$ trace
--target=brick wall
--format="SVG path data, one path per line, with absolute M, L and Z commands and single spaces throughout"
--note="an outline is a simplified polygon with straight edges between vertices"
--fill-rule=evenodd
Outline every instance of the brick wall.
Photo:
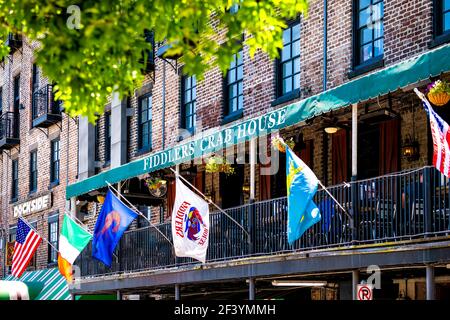
M 384 16 L 385 35 L 384 54 L 384 65 L 388 66 L 427 50 L 432 37 L 432 0 L 409 1 L 405 0 L 385 1 Z M 328 0 L 327 57 L 327 89 L 333 88 L 349 81 L 349 73 L 352 69 L 353 39 L 353 15 L 352 0 Z M 323 0 L 311 0 L 307 17 L 301 17 L 301 78 L 302 98 L 319 93 L 323 90 Z M 249 56 L 248 48 L 244 47 L 244 77 L 243 81 L 244 93 L 244 118 L 252 117 L 293 102 L 295 99 L 274 107 L 270 105 L 275 98 L 275 62 L 259 51 L 252 60 Z M 128 118 L 129 143 L 128 148 L 128 158 L 132 160 L 145 156 L 137 151 L 137 107 L 139 97 L 147 93 L 152 93 L 153 123 L 153 147 L 151 152 L 162 150 L 162 119 L 163 61 L 156 57 L 156 70 L 146 77 L 143 88 L 138 89 L 129 99 L 129 107 L 134 108 L 134 115 Z M 223 74 L 216 68 L 207 71 L 203 80 L 197 83 L 197 118 L 198 132 L 222 127 L 224 97 L 223 92 Z M 171 147 L 177 143 L 178 131 L 180 120 L 180 87 L 181 67 L 172 61 L 175 68 L 166 63 L 165 148 Z M 293 136 L 302 131 L 305 140 L 313 140 L 314 148 L 314 170 L 321 179 L 327 178 L 330 185 L 332 180 L 332 139 L 329 135 L 327 150 L 323 144 L 323 134 L 319 125 L 306 126 L 302 124 L 282 131 L 284 135 Z M 427 151 L 426 132 L 420 129 L 427 123 L 416 98 L 414 111 L 416 134 L 419 140 L 421 156 L 419 160 L 412 162 L 401 159 L 401 169 L 427 164 Z M 402 117 L 401 125 L 402 131 L 401 138 L 402 142 L 412 127 L 412 110 L 395 101 L 393 107 Z M 221 202 L 218 181 L 211 174 L 207 174 L 205 187 L 208 194 L 214 189 L 217 202 Z M 350 120 L 350 108 L 339 110 L 340 120 Z M 369 110 L 377 107 L 376 102 L 369 102 L 367 108 Z M 217 39 L 220 43 L 223 32 L 218 32 Z M 324 153 L 328 154 L 324 163 Z M 361 104 L 360 113 L 364 111 Z M 414 99 L 410 91 L 410 99 Z M 249 173 L 247 167 L 246 180 Z
M 20 50 L 15 52 L 10 62 L 7 57 L 4 68 L 0 68 L 0 85 L 3 89 L 3 110 L 12 110 L 13 104 L 13 77 L 20 74 L 20 101 L 24 107 L 20 112 L 20 145 L 8 151 L 3 151 L 0 157 L 1 186 L 0 203 L 1 212 L 0 217 L 2 225 L 9 231 L 9 227 L 17 223 L 17 219 L 13 217 L 13 206 L 10 202 L 11 198 L 11 181 L 12 159 L 19 159 L 19 191 L 18 202 L 30 200 L 39 195 L 51 191 L 53 200 L 53 204 L 50 209 L 23 217 L 30 222 L 37 221 L 37 230 L 43 237 L 48 238 L 48 217 L 59 212 L 59 221 L 61 225 L 66 204 L 65 197 L 66 180 L 71 184 L 77 180 L 77 145 L 78 139 L 77 120 L 63 114 L 61 122 L 46 129 L 32 128 L 31 101 L 32 65 L 34 60 L 33 55 L 34 44 L 24 44 Z M 50 188 L 50 159 L 51 139 L 60 138 L 60 179 L 59 185 Z M 30 149 L 37 149 L 38 157 L 38 184 L 36 193 L 29 196 L 29 177 Z M 44 241 L 38 248 L 36 259 L 37 268 L 47 267 L 48 246 Z M 41 75 L 39 83 L 41 88 L 47 84 L 48 80 Z M 0 259 L 0 265 L 3 266 L 4 255 L 2 251 Z M 2 276 L 3 268 L 0 268 L 0 279 Z
M 11 170 L 11 158 L 18 157 L 20 177 L 19 200 L 28 199 L 29 146 L 37 146 L 39 163 L 39 192 L 48 190 L 50 139 L 42 132 L 36 129 L 30 129 L 31 115 L 30 111 L 31 95 L 32 46 L 24 46 L 21 52 L 16 52 L 12 58 L 12 63 L 8 62 L 0 70 L 0 84 L 3 88 L 3 107 L 12 104 L 12 90 L 11 81 L 16 74 L 21 73 L 21 101 L 26 109 L 20 111 L 21 121 L 21 139 L 20 150 L 13 150 L 10 154 L 2 153 L 0 175 L 3 182 L 1 190 L 2 225 L 14 224 L 11 218 L 11 207 L 9 203 Z M 138 88 L 128 100 L 128 107 L 133 109 L 128 119 L 128 148 L 127 153 L 129 161 L 148 155 L 139 153 L 137 131 L 139 97 L 148 93 L 152 93 L 153 135 L 152 153 L 161 150 L 163 146 L 163 70 L 165 66 L 165 147 L 169 148 L 178 143 L 180 119 L 180 79 L 182 72 L 181 65 L 172 62 L 173 66 L 156 57 L 155 71 L 147 75 L 142 88 Z M 384 18 L 385 33 L 384 65 L 388 66 L 428 50 L 428 46 L 432 38 L 432 0 L 393 0 L 385 1 Z M 338 86 L 350 80 L 348 74 L 352 67 L 352 0 L 328 0 L 327 83 L 328 89 Z M 302 98 L 322 92 L 323 85 L 323 0 L 311 0 L 307 17 L 301 19 L 301 78 Z M 270 105 L 275 98 L 275 62 L 259 51 L 253 59 L 249 58 L 248 49 L 244 47 L 244 77 L 243 81 L 244 95 L 244 118 L 252 117 L 296 101 L 295 99 L 274 107 Z M 216 68 L 207 71 L 203 80 L 197 83 L 197 121 L 198 131 L 217 130 L 222 127 L 224 97 L 223 92 L 223 74 Z M 401 160 L 401 170 L 427 164 L 428 142 L 426 116 L 412 92 L 403 93 L 398 92 L 393 95 L 393 108 L 401 117 L 401 140 L 412 134 L 414 117 L 415 132 L 420 146 L 420 158 L 416 161 Z M 48 130 L 48 136 L 60 134 L 61 140 L 61 184 L 53 189 L 55 203 L 52 209 L 29 218 L 45 222 L 49 213 L 58 210 L 62 213 L 64 206 L 65 166 L 69 164 L 69 182 L 76 180 L 76 148 L 70 148 L 68 159 L 65 152 L 68 144 L 72 146 L 77 140 L 77 123 L 64 115 L 61 133 L 56 125 Z M 326 150 L 323 144 L 323 134 L 317 122 L 306 127 L 304 123 L 282 130 L 284 136 L 294 136 L 301 131 L 305 140 L 314 140 L 314 171 L 322 180 L 326 176 L 331 185 L 332 151 L 331 135 Z M 218 175 L 206 173 L 205 178 L 205 192 L 209 194 L 214 190 L 217 202 L 221 204 Z M 109 168 L 103 167 L 105 142 L 104 117 L 99 120 L 99 172 Z M 46 246 L 40 246 L 39 266 L 46 265 Z M 340 120 L 349 120 L 350 108 L 345 108 L 336 113 Z M 379 107 L 375 100 L 360 105 L 360 112 L 364 112 L 364 106 L 369 110 Z M 47 223 L 39 223 L 41 230 L 46 236 Z M 152 218 L 159 217 L 159 210 L 155 207 L 152 212 Z M 249 180 L 249 169 L 246 165 L 244 181 Z M 90 224 L 92 228 L 97 215 L 93 214 Z M 217 42 L 224 36 L 222 31 L 217 34 Z M 325 168 L 323 160 L 324 154 L 328 155 Z M 383 105 L 387 97 L 381 97 Z M 46 83 L 43 77 L 41 86 Z M 98 213 L 100 205 L 94 210 Z

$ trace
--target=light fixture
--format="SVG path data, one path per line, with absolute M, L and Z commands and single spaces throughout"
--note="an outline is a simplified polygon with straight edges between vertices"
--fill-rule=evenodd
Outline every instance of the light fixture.
M 329 134 L 333 134 L 337 132 L 340 128 L 334 125 L 331 125 L 326 127 L 325 126 L 324 131 Z
M 295 287 L 323 287 L 327 285 L 327 281 L 310 281 L 290 280 L 273 280 L 272 283 L 273 286 Z
M 404 143 L 402 145 L 402 156 L 406 158 L 410 161 L 413 161 L 418 159 L 419 155 L 419 145 L 417 141 L 415 139 L 411 138 L 411 135 L 408 135 L 405 139 Z
M 246 193 L 249 193 L 250 191 L 250 186 L 246 184 L 242 186 L 242 191 Z
M 97 202 L 101 204 L 103 204 L 105 199 L 105 197 L 101 195 L 97 195 Z

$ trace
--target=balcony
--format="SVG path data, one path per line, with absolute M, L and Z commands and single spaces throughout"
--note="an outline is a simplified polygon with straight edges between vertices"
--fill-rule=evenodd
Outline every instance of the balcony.
M 19 35 L 11 33 L 9 33 L 5 41 L 5 45 L 10 47 L 10 54 L 13 54 L 14 52 L 22 47 L 22 37 Z
M 286 232 L 287 220 L 287 201 L 286 197 L 259 202 L 225 210 L 252 235 L 249 243 L 246 233 L 222 213 L 213 213 L 210 217 L 211 230 L 207 258 L 207 263 L 216 262 L 239 261 L 240 259 L 258 256 L 262 258 L 277 255 L 303 252 L 352 249 L 370 245 L 378 247 L 385 245 L 408 245 L 445 239 L 450 235 L 450 181 L 431 166 L 389 176 L 385 176 L 327 188 L 330 192 L 342 205 L 353 218 L 344 213 L 324 190 L 319 190 L 314 200 L 320 209 L 322 217 L 321 221 L 313 226 L 299 239 L 292 246 L 288 244 Z M 81 269 L 82 277 L 160 269 L 198 264 L 195 260 L 187 258 L 175 258 L 171 244 L 166 240 L 154 228 L 148 227 L 126 232 L 120 241 L 111 270 L 91 258 L 91 244 L 84 250 L 76 263 Z M 157 224 L 158 229 L 171 239 L 171 223 Z
M 5 112 L 0 117 L 0 150 L 8 150 L 18 145 L 20 141 L 19 136 L 19 114 L 11 112 Z
M 62 120 L 60 101 L 54 101 L 53 86 L 48 84 L 33 93 L 32 106 L 32 126 L 35 127 L 46 128 Z

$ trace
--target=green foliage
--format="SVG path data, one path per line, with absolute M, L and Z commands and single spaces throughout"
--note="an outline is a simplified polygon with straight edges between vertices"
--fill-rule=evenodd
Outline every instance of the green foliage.
M 237 52 L 242 45 L 238 40 L 242 38 L 243 31 L 249 36 L 245 42 L 252 57 L 260 49 L 272 58 L 277 57 L 278 51 L 282 46 L 282 29 L 286 27 L 285 21 L 307 11 L 307 0 L 170 0 L 120 0 L 0 0 L 0 38 L 4 40 L 9 32 L 21 34 L 30 40 L 39 42 L 36 63 L 42 68 L 44 75 L 56 82 L 57 98 L 63 100 L 65 108 L 72 116 L 83 115 L 88 116 L 90 121 L 94 121 L 97 114 L 101 114 L 112 91 L 116 89 L 120 97 L 132 93 L 134 89 L 140 86 L 144 78 L 140 70 L 143 69 L 142 52 L 150 47 L 143 37 L 144 30 L 154 30 L 156 43 L 165 41 L 172 44 L 171 53 L 182 54 L 181 63 L 185 64 L 184 71 L 189 74 L 196 74 L 200 80 L 207 69 L 217 66 L 225 73 L 233 53 Z M 0 59 L 8 53 L 3 41 L 0 40 Z M 224 42 L 217 42 L 217 33 L 224 29 Z M 228 10 L 235 2 L 239 2 L 239 10 L 233 13 Z M 70 9 L 73 4 L 80 8 L 80 16 Z
M 226 157 L 216 156 L 211 156 L 211 157 L 207 159 L 205 169 L 207 173 L 221 172 L 225 173 L 228 175 L 236 174 L 233 166 L 229 163 L 227 161 Z
M 428 93 L 433 94 L 445 93 L 449 95 L 450 95 L 450 84 L 443 80 L 437 80 L 428 86 Z

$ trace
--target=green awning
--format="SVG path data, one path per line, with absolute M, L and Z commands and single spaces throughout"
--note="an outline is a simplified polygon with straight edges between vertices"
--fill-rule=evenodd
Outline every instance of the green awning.
M 64 277 L 62 276 L 57 268 L 53 268 L 51 269 L 45 269 L 34 271 L 30 271 L 26 272 L 18 279 L 11 275 L 7 276 L 4 280 L 17 280 L 25 282 L 35 282 L 43 284 L 43 288 L 40 293 L 35 300 L 72 300 L 67 283 Z
M 212 153 L 258 136 L 263 136 L 269 133 L 311 118 L 323 113 L 392 92 L 396 90 L 440 74 L 450 70 L 450 45 L 448 44 L 439 48 L 351 81 L 337 87 L 276 110 L 266 113 L 261 116 L 241 121 L 220 130 L 214 129 L 199 134 L 169 149 L 154 153 L 116 168 L 111 169 L 79 182 L 67 186 L 66 191 L 67 198 L 81 195 L 106 186 L 107 182 L 114 183 L 150 172 L 169 167 Z

